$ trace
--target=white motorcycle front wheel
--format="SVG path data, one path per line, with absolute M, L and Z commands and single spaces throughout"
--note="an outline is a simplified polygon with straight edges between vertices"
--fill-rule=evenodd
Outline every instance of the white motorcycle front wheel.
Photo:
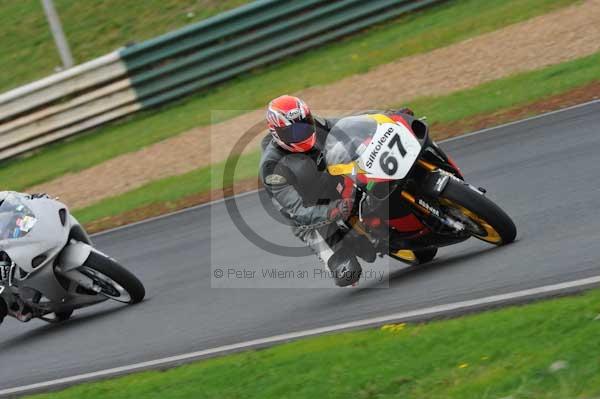
M 134 304 L 142 301 L 145 295 L 145 288 L 139 279 L 134 275 L 115 261 L 101 254 L 92 251 L 84 264 L 78 270 L 92 280 L 96 286 L 101 287 L 99 294 L 119 302 L 130 304 Z

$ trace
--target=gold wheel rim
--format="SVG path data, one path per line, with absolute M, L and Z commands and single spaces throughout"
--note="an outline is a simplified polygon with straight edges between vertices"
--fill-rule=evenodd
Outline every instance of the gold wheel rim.
M 417 260 L 416 254 L 413 251 L 409 250 L 399 250 L 397 251 L 392 253 L 392 255 L 401 259 L 408 262 L 413 262 Z
M 502 239 L 499 233 L 487 222 L 482 218 L 476 214 L 472 211 L 466 208 L 447 199 L 440 199 L 440 202 L 452 207 L 458 210 L 485 230 L 486 234 L 485 236 L 474 234 L 472 235 L 479 239 L 494 244 L 502 244 Z

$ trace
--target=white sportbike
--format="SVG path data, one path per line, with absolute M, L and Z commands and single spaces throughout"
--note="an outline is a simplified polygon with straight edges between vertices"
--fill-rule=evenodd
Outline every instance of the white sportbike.
M 145 288 L 139 279 L 109 256 L 94 248 L 91 239 L 80 224 L 70 213 L 64 204 L 45 195 L 30 195 L 13 192 L 0 192 L 0 323 L 7 314 L 23 321 L 39 318 L 48 322 L 59 322 L 69 318 L 74 310 L 96 304 L 109 299 L 128 304 L 141 302 L 145 295 Z

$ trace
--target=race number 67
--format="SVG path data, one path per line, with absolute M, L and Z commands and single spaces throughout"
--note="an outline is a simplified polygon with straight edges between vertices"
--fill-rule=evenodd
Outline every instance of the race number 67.
M 388 151 L 384 151 L 380 159 L 380 166 L 383 172 L 391 176 L 395 174 L 398 168 L 398 160 Z M 388 148 L 392 149 L 395 146 L 397 146 L 399 153 L 403 157 L 408 153 L 402 144 L 400 136 L 396 134 L 391 139 L 388 144 Z

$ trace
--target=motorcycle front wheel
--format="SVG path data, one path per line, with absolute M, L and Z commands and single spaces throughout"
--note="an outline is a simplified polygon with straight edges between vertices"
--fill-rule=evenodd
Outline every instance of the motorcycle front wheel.
M 497 205 L 481 193 L 475 190 L 464 183 L 450 180 L 441 195 L 439 199 L 440 204 L 444 207 L 446 212 L 463 223 L 472 236 L 489 243 L 500 246 L 513 242 L 516 237 L 516 228 L 511 218 Z
M 138 278 L 114 260 L 96 252 L 92 251 L 83 266 L 79 268 L 80 272 L 93 280 L 95 284 L 101 288 L 100 294 L 117 301 L 129 304 L 134 304 L 142 301 L 145 295 L 145 288 Z

